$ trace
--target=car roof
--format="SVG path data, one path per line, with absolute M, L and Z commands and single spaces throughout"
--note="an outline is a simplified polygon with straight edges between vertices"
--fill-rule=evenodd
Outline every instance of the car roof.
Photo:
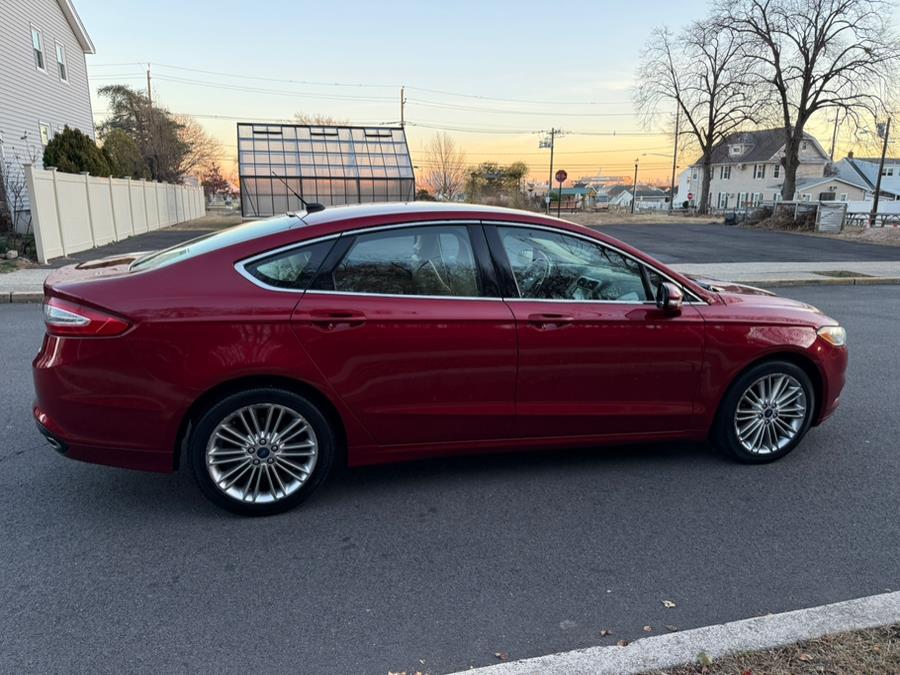
M 300 212 L 296 214 L 308 225 L 321 225 L 346 220 L 385 216 L 410 216 L 421 215 L 431 218 L 442 214 L 467 215 L 474 217 L 487 217 L 496 219 L 504 217 L 540 216 L 533 212 L 509 208 L 453 202 L 392 202 L 333 206 L 311 213 Z

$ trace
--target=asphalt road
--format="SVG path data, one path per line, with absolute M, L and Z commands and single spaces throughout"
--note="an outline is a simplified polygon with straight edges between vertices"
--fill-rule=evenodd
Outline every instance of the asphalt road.
M 896 348 L 900 287 L 840 287 L 792 288 L 788 293 L 822 307 L 847 325 L 853 354 L 842 408 L 792 455 L 772 465 L 743 467 L 697 445 L 673 445 L 443 460 L 353 470 L 331 482 L 299 510 L 268 519 L 244 520 L 217 510 L 200 495 L 187 474 L 154 475 L 81 464 L 57 456 L 42 441 L 30 422 L 30 364 L 42 332 L 38 306 L 0 305 L 0 342 L 4 362 L 0 409 L 0 672 L 161 672 L 384 673 L 404 670 L 437 673 L 495 662 L 494 652 L 505 651 L 514 659 L 642 637 L 642 626 L 687 628 L 844 600 L 900 588 L 900 458 L 896 409 L 900 394 L 900 362 Z
M 900 259 L 900 248 L 896 247 L 838 240 L 818 236 L 761 230 L 713 224 L 693 224 L 680 219 L 672 219 L 664 224 L 629 224 L 602 226 L 598 230 L 620 239 L 641 249 L 667 264 L 685 263 L 774 262 L 892 261 Z

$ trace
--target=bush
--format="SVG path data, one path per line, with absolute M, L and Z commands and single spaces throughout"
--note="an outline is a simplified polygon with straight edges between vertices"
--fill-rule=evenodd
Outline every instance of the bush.
M 67 125 L 63 131 L 54 136 L 44 150 L 43 163 L 45 167 L 55 166 L 59 171 L 67 173 L 79 173 L 86 171 L 95 176 L 107 176 L 111 174 L 110 164 L 108 158 L 89 136 L 76 129 L 70 129 Z
M 129 177 L 137 179 L 150 178 L 150 172 L 134 140 L 124 131 L 120 129 L 113 129 L 108 132 L 103 140 L 102 150 L 106 155 L 109 161 L 111 174 L 116 177 Z

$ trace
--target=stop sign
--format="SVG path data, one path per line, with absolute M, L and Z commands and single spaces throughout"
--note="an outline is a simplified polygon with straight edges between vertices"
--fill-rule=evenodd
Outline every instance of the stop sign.
M 694 198 L 694 194 L 689 192 L 687 195 L 687 199 L 691 202 Z
M 562 183 L 567 179 L 567 173 L 565 170 L 561 169 L 556 172 L 555 177 L 557 181 L 557 182 Z

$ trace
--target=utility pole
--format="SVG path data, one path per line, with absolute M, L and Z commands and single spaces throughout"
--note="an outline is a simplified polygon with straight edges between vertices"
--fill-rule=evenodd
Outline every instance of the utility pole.
M 546 212 L 549 216 L 550 212 L 550 194 L 552 189 L 553 177 L 554 152 L 555 148 L 555 137 L 561 133 L 559 129 L 551 128 L 547 136 L 539 144 L 539 148 L 550 148 L 550 167 L 548 181 L 548 188 L 545 200 Z
M 148 113 L 148 126 L 147 130 L 148 146 L 152 153 L 154 148 L 153 137 L 154 116 L 152 99 L 151 76 L 151 64 L 148 62 L 146 71 L 147 83 Z M 153 152 L 153 157 L 157 160 L 151 163 L 151 176 L 157 176 L 156 169 L 158 166 L 158 156 Z
M 880 191 L 889 136 L 891 120 L 889 116 L 884 126 L 883 135 L 883 145 L 876 182 L 872 209 L 869 218 L 869 227 L 874 227 L 878 211 Z
M 675 181 L 677 164 L 680 116 L 680 106 L 676 108 L 675 135 L 671 180 L 670 187 L 670 195 L 669 210 L 670 214 L 673 212 L 675 192 Z
M 637 184 L 638 170 L 639 158 L 635 158 L 635 166 L 633 186 L 631 208 L 631 213 L 634 214 L 635 210 L 635 203 L 637 199 Z
M 147 86 L 147 96 L 152 108 L 152 100 L 151 77 L 151 65 L 152 64 L 148 63 L 146 72 Z
M 838 131 L 840 109 L 839 107 L 836 111 L 832 140 L 830 153 L 830 157 L 831 161 L 834 161 L 834 156 L 836 148 L 836 142 Z
M 407 101 L 405 94 L 405 87 L 401 85 L 400 96 L 400 124 L 401 128 L 405 128 L 405 105 Z

